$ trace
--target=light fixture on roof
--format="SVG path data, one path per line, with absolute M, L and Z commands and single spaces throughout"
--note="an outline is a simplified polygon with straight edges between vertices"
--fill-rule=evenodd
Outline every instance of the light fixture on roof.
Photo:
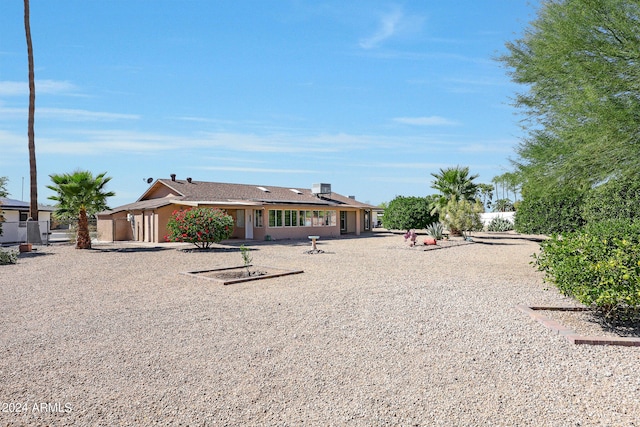
M 143 182 L 144 181 L 149 184 L 153 182 L 153 178 L 151 177 L 147 178 L 143 178 Z
M 270 192 L 270 190 L 264 187 L 260 186 L 257 187 L 257 188 L 262 191 L 265 192 Z

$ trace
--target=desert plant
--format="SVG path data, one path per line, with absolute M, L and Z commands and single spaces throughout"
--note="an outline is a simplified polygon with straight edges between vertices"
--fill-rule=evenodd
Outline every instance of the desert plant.
M 244 266 L 247 270 L 247 272 L 249 272 L 249 268 L 251 264 L 252 260 L 252 257 L 250 253 L 250 249 L 243 244 L 240 246 L 240 250 L 243 261 Z
M 426 233 L 437 240 L 441 240 L 443 238 L 443 234 L 444 228 L 442 223 L 440 222 L 436 222 L 426 227 Z
M 167 224 L 168 234 L 164 239 L 168 241 L 193 243 L 197 247 L 201 249 L 208 249 L 212 243 L 217 243 L 232 236 L 234 222 L 232 217 L 220 209 L 212 208 L 192 208 L 185 210 L 174 211 Z
M 539 255 L 534 255 L 536 268 L 545 273 L 545 281 L 553 283 L 564 294 L 571 297 L 588 306 L 595 306 L 607 317 L 616 319 L 638 310 L 640 306 L 640 221 L 632 222 L 628 220 L 614 220 L 587 225 L 579 231 L 554 236 L 542 243 Z
M 6 250 L 0 249 L 0 265 L 16 264 L 17 263 L 18 255 L 18 251 L 16 250 Z
M 442 209 L 443 220 L 452 235 L 463 235 L 466 239 L 469 231 L 473 231 L 482 230 L 483 226 L 480 217 L 480 213 L 484 211 L 484 207 L 480 201 L 473 203 L 464 199 L 458 200 L 454 195 Z
M 487 231 L 500 232 L 508 231 L 513 230 L 514 226 L 512 222 L 504 218 L 496 217 L 491 220 L 487 227 Z

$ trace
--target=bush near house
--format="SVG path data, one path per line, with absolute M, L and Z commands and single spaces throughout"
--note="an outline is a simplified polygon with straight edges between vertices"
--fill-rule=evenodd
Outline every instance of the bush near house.
M 541 251 L 539 255 L 534 255 L 536 268 L 545 273 L 545 281 L 553 283 L 564 294 L 572 297 L 585 305 L 597 307 L 605 316 L 615 319 L 638 315 L 640 307 L 640 221 L 620 220 L 612 220 L 587 225 L 580 230 L 560 236 L 556 234 L 541 244 Z
M 175 242 L 187 242 L 192 243 L 197 247 L 201 249 L 208 249 L 212 243 L 217 243 L 232 236 L 234 222 L 232 217 L 220 209 L 212 208 L 192 208 L 185 210 L 177 210 L 173 212 L 171 217 L 168 222 L 167 226 L 169 233 L 164 240 Z
M 438 220 L 438 214 L 431 214 L 434 204 L 434 196 L 422 197 L 410 197 L 398 196 L 389 203 L 384 212 L 383 221 L 384 227 L 388 229 L 400 230 L 423 229 Z

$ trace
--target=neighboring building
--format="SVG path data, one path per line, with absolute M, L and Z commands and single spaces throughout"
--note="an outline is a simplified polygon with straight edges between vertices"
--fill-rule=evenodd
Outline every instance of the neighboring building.
M 11 243 L 22 243 L 27 241 L 27 223 L 30 207 L 28 202 L 5 198 L 0 198 L 0 211 L 4 219 L 2 228 L 3 232 L 0 236 L 0 243 L 8 244 Z M 50 228 L 51 214 L 55 209 L 53 206 L 39 205 L 38 210 L 38 217 L 40 225 L 39 229 L 41 234 L 40 240 L 34 239 L 34 243 L 46 242 Z
M 314 184 L 312 189 L 308 189 L 195 181 L 191 179 L 177 180 L 173 174 L 171 179 L 157 179 L 136 202 L 119 207 L 97 214 L 98 241 L 118 241 L 129 240 L 160 243 L 165 241 L 168 221 L 174 211 L 194 207 L 209 207 L 222 209 L 234 218 L 235 225 L 232 238 L 251 240 L 305 239 L 310 235 L 325 237 L 336 237 L 342 234 L 359 235 L 372 229 L 372 214 L 374 206 L 359 202 L 352 198 L 332 192 L 330 184 Z

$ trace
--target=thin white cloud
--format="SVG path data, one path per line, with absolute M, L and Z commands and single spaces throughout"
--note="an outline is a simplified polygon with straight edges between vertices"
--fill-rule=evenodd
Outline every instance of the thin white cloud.
M 36 119 L 53 119 L 70 122 L 89 121 L 105 121 L 128 120 L 136 120 L 141 119 L 139 115 L 103 112 L 99 112 L 77 109 L 43 108 L 36 107 Z M 0 120 L 14 119 L 17 117 L 26 117 L 28 113 L 27 108 L 6 108 L 0 107 Z
M 36 94 L 53 94 L 78 95 L 78 87 L 67 81 L 43 80 L 35 80 Z M 0 81 L 0 96 L 26 96 L 29 92 L 28 81 Z
M 394 35 L 397 31 L 404 14 L 400 8 L 396 7 L 390 12 L 381 17 L 377 31 L 371 36 L 360 40 L 359 45 L 364 49 L 371 49 L 377 47 L 380 43 Z
M 43 108 L 38 108 L 36 113 L 48 118 L 54 118 L 69 121 L 102 121 L 125 120 L 136 120 L 140 119 L 140 115 L 118 113 L 100 112 L 76 109 Z
M 392 119 L 396 122 L 404 124 L 419 126 L 448 126 L 457 125 L 459 124 L 455 121 L 438 116 L 428 116 L 426 117 L 400 117 Z

